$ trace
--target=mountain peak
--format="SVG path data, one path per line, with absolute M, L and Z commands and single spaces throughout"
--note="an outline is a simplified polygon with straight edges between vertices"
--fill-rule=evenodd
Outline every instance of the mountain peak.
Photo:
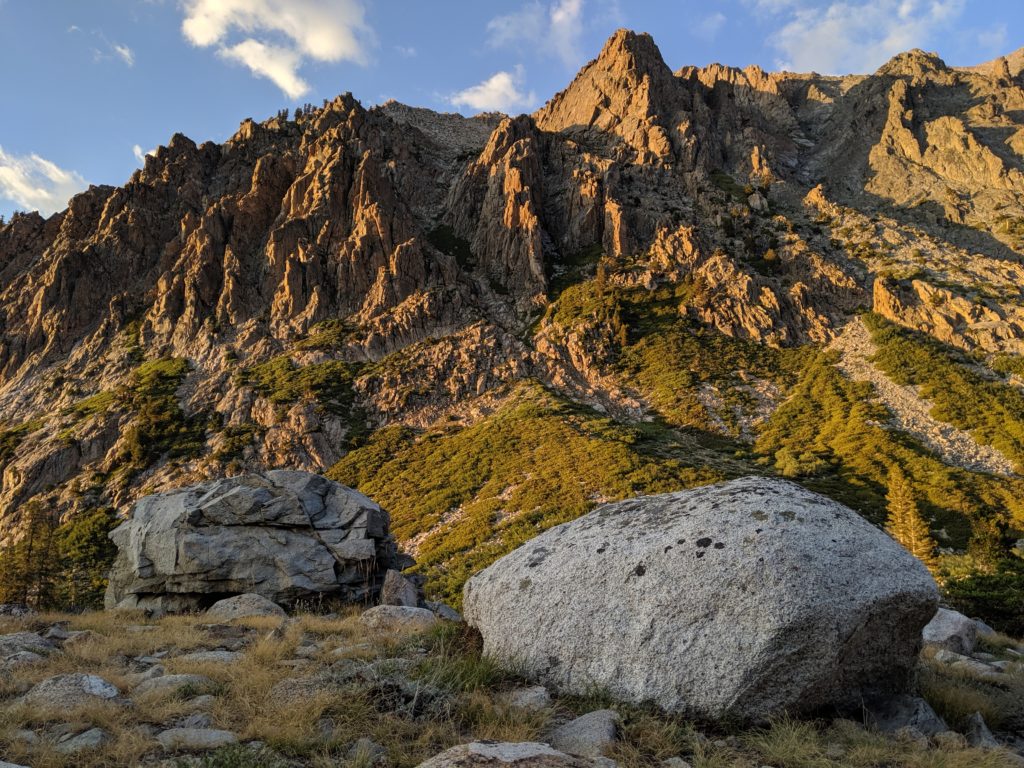
M 658 112 L 666 107 L 674 108 L 680 94 L 680 86 L 650 34 L 620 29 L 609 38 L 598 57 L 584 66 L 568 88 L 558 94 L 534 115 L 537 123 L 543 130 L 558 130 L 595 127 L 601 130 L 617 133 L 642 154 L 646 155 L 649 150 L 656 156 L 664 156 L 669 150 L 668 140 L 659 129 L 653 138 L 648 133 Z
M 641 74 L 662 71 L 671 73 L 652 36 L 647 33 L 639 33 L 626 29 L 619 29 L 609 37 L 596 60 L 591 64 L 605 70 L 624 73 L 629 72 Z
M 902 76 L 919 76 L 927 74 L 934 74 L 948 70 L 946 63 L 934 52 L 927 52 L 917 48 L 897 54 L 877 70 L 877 75 Z

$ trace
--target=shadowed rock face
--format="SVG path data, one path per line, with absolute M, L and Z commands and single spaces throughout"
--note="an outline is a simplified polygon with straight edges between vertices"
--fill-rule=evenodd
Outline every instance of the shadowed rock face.
M 599 317 L 584 331 L 559 325 L 546 310 L 566 286 L 592 276 L 602 254 L 611 287 L 640 291 L 690 286 L 673 311 L 694 323 L 734 337 L 775 345 L 828 342 L 856 310 L 872 306 L 888 318 L 969 350 L 1020 351 L 1024 330 L 1020 307 L 1024 124 L 1019 55 L 971 70 L 951 69 L 936 56 L 915 51 L 900 55 L 873 75 L 835 78 L 713 66 L 670 71 L 651 36 L 621 30 L 569 85 L 533 115 L 462 118 L 392 103 L 366 110 L 348 94 L 289 119 L 247 120 L 227 143 L 198 145 L 178 134 L 121 187 L 93 187 L 49 219 L 28 213 L 0 226 L 0 424 L 5 429 L 32 425 L 0 451 L 0 536 L 17 524 L 18 510 L 35 498 L 62 516 L 106 504 L 125 512 L 141 494 L 221 476 L 233 461 L 252 472 L 282 466 L 320 472 L 341 458 L 356 423 L 429 425 L 517 380 L 530 378 L 611 413 L 635 413 L 635 401 L 612 380 L 615 329 Z M 132 472 L 124 471 L 127 437 L 139 423 L 139 409 L 120 397 L 84 420 L 72 409 L 90 395 L 122 392 L 143 358 L 187 359 L 189 371 L 174 394 L 184 414 L 206 426 L 188 457 L 164 454 Z M 354 366 L 351 408 L 324 408 L 305 392 L 283 403 L 239 373 L 284 353 L 297 368 L 333 361 Z M 896 268 L 924 270 L 916 283 L 874 286 L 874 275 Z
M 277 470 L 260 475 L 245 475 L 140 499 L 130 520 L 110 534 L 119 551 L 112 570 L 106 598 L 107 608 L 154 608 L 173 611 L 202 609 L 228 595 L 255 594 L 280 604 L 291 604 L 303 598 L 315 599 L 325 595 L 353 602 L 373 601 L 388 569 L 406 567 L 408 559 L 400 557 L 388 532 L 389 516 L 365 496 L 324 478 L 304 472 Z
M 604 506 L 583 517 L 542 534 L 472 578 L 465 587 L 464 617 L 484 635 L 485 651 L 566 692 L 583 694 L 598 687 L 634 703 L 653 702 L 668 710 L 704 717 L 761 720 L 786 712 L 805 713 L 824 708 L 856 709 L 866 695 L 901 691 L 910 683 L 923 627 L 936 611 L 939 591 L 924 566 L 889 537 L 846 507 L 783 480 L 747 478 L 695 490 L 637 499 Z

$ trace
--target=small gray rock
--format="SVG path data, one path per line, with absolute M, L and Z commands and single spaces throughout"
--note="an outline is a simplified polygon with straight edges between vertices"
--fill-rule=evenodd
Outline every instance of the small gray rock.
M 398 571 L 391 569 L 386 572 L 380 596 L 380 605 L 417 607 L 419 602 L 419 594 L 415 585 Z
M 864 708 L 865 718 L 868 724 L 883 732 L 895 733 L 904 728 L 910 728 L 927 736 L 948 730 L 948 726 L 924 699 L 909 695 L 898 695 L 866 702 Z
M 211 651 L 200 651 L 186 654 L 178 658 L 179 661 L 193 663 L 207 663 L 230 664 L 237 662 L 242 658 L 242 653 L 234 651 L 218 650 Z
M 28 768 L 30 767 L 4 761 L 4 760 L 0 759 L 0 768 Z
M 592 762 L 557 751 L 548 745 L 534 742 L 509 743 L 505 742 L 479 741 L 454 747 L 420 764 L 417 768 L 495 768 L 513 765 L 517 768 L 594 768 Z
M 286 618 L 287 614 L 279 605 L 260 595 L 251 593 L 248 593 L 218 601 L 206 611 L 206 617 L 217 621 L 228 622 L 243 618 L 268 616 Z
M 32 651 L 20 651 L 4 658 L 0 662 L 0 668 L 10 669 L 37 664 L 44 661 L 44 657 Z
M 676 756 L 677 757 L 672 757 L 662 761 L 662 766 L 665 768 L 692 768 L 691 764 L 683 758 Z
M 973 652 L 976 643 L 977 629 L 975 621 L 955 611 L 940 607 L 933 618 L 922 630 L 922 638 L 927 645 L 936 646 L 960 654 L 969 654 Z
M 188 674 L 175 674 L 173 675 L 165 675 L 145 680 L 134 689 L 133 695 L 138 696 L 156 692 L 168 694 L 178 692 L 188 688 L 204 689 L 214 686 L 214 681 L 204 675 Z
M 459 612 L 442 602 L 427 601 L 425 605 L 430 610 L 440 619 L 457 623 L 461 623 L 464 619 Z
M 551 706 L 552 700 L 551 696 L 547 689 L 543 686 L 533 686 L 523 688 L 515 689 L 508 694 L 508 701 L 511 706 L 528 711 L 541 711 Z
M 229 731 L 214 729 L 180 728 L 173 728 L 164 731 L 157 735 L 156 740 L 166 751 L 202 751 L 213 750 L 239 743 L 236 735 Z
M 553 748 L 566 753 L 591 758 L 600 756 L 616 742 L 618 724 L 620 719 L 618 713 L 612 710 L 597 710 L 577 718 L 561 726 L 551 734 L 550 741 Z
M 109 737 L 107 733 L 99 728 L 93 728 L 76 735 L 70 735 L 60 740 L 56 746 L 56 750 L 64 754 L 72 754 L 87 750 L 100 748 L 109 741 Z
M 36 633 L 28 632 L 0 635 L 0 658 L 5 658 L 19 652 L 31 652 L 43 655 L 56 649 L 57 645 L 51 640 L 45 638 Z
M 420 632 L 428 630 L 437 624 L 438 619 L 431 611 L 417 607 L 380 605 L 369 609 L 360 616 L 360 622 L 367 628 L 374 631 L 400 634 Z
M 74 673 L 47 678 L 36 685 L 21 699 L 22 703 L 47 709 L 68 710 L 102 701 L 111 701 L 119 698 L 119 692 L 116 687 L 99 676 L 79 673 Z
M 192 711 L 207 711 L 212 708 L 216 701 L 216 697 L 208 694 L 198 696 L 194 697 L 185 702 L 185 706 Z
M 978 748 L 998 748 L 1000 745 L 991 732 L 980 712 L 975 712 L 968 720 L 965 736 L 970 746 Z
M 48 639 L 60 641 L 65 640 L 69 637 L 69 635 L 65 628 L 59 624 L 52 625 L 43 636 Z
M 191 729 L 210 729 L 214 724 L 213 718 L 209 713 L 203 712 L 197 712 L 186 717 L 176 724 L 176 727 Z

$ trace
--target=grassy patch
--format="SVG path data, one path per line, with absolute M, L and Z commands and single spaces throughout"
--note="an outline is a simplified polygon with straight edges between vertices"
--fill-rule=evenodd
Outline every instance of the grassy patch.
M 326 350 L 340 348 L 354 329 L 352 325 L 336 318 L 323 321 L 314 325 L 310 330 L 307 336 L 294 344 L 296 350 Z
M 42 427 L 44 422 L 39 418 L 7 429 L 0 430 L 0 470 L 14 457 L 19 446 L 28 435 Z
M 402 541 L 417 537 L 419 567 L 429 576 L 431 589 L 454 602 L 460 601 L 462 584 L 472 574 L 549 527 L 578 517 L 603 501 L 680 489 L 723 479 L 722 471 L 693 464 L 693 451 L 670 432 L 653 427 L 626 427 L 584 408 L 570 404 L 535 385 L 523 385 L 499 411 L 469 428 L 430 431 L 420 435 L 399 426 L 376 432 L 364 446 L 348 454 L 328 472 L 328 476 L 367 493 L 391 513 L 393 530 Z
M 189 417 L 183 411 L 176 395 L 189 370 L 187 361 L 177 358 L 163 358 L 145 362 L 134 371 L 124 396 L 126 403 L 135 412 L 135 418 L 125 433 L 122 459 L 132 471 L 140 471 L 163 458 L 187 458 L 199 455 L 205 446 L 205 421 L 195 416 Z
M 96 415 L 105 414 L 118 404 L 117 394 L 112 391 L 102 391 L 76 403 L 65 411 L 65 415 L 72 416 L 80 420 L 89 418 Z
M 251 386 L 276 405 L 290 405 L 306 398 L 313 398 L 326 410 L 337 415 L 348 416 L 351 412 L 355 399 L 352 383 L 357 369 L 354 365 L 339 361 L 327 361 L 302 367 L 296 366 L 288 355 L 282 355 L 243 370 L 240 374 L 241 381 Z

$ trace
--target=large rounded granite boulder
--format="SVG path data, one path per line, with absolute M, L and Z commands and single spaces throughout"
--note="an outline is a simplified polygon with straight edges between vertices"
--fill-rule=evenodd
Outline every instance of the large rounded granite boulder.
M 938 588 L 924 566 L 887 535 L 848 508 L 784 480 L 751 477 L 693 490 L 608 504 L 575 521 L 551 529 L 490 566 L 467 583 L 464 594 L 465 619 L 484 635 L 485 652 L 566 693 L 585 693 L 598 687 L 625 701 L 655 703 L 665 709 L 700 717 L 762 720 L 778 713 L 806 713 L 828 707 L 856 709 L 865 698 L 906 688 L 920 645 L 921 629 L 937 611 Z
M 356 603 L 374 600 L 389 569 L 406 568 L 412 561 L 399 553 L 389 532 L 389 517 L 377 504 L 350 488 L 309 472 L 274 470 L 259 474 L 241 475 L 142 498 L 136 505 L 132 517 L 109 535 L 118 548 L 106 596 L 107 607 L 148 608 L 170 611 L 199 610 L 230 596 L 253 593 L 283 605 L 325 595 Z

